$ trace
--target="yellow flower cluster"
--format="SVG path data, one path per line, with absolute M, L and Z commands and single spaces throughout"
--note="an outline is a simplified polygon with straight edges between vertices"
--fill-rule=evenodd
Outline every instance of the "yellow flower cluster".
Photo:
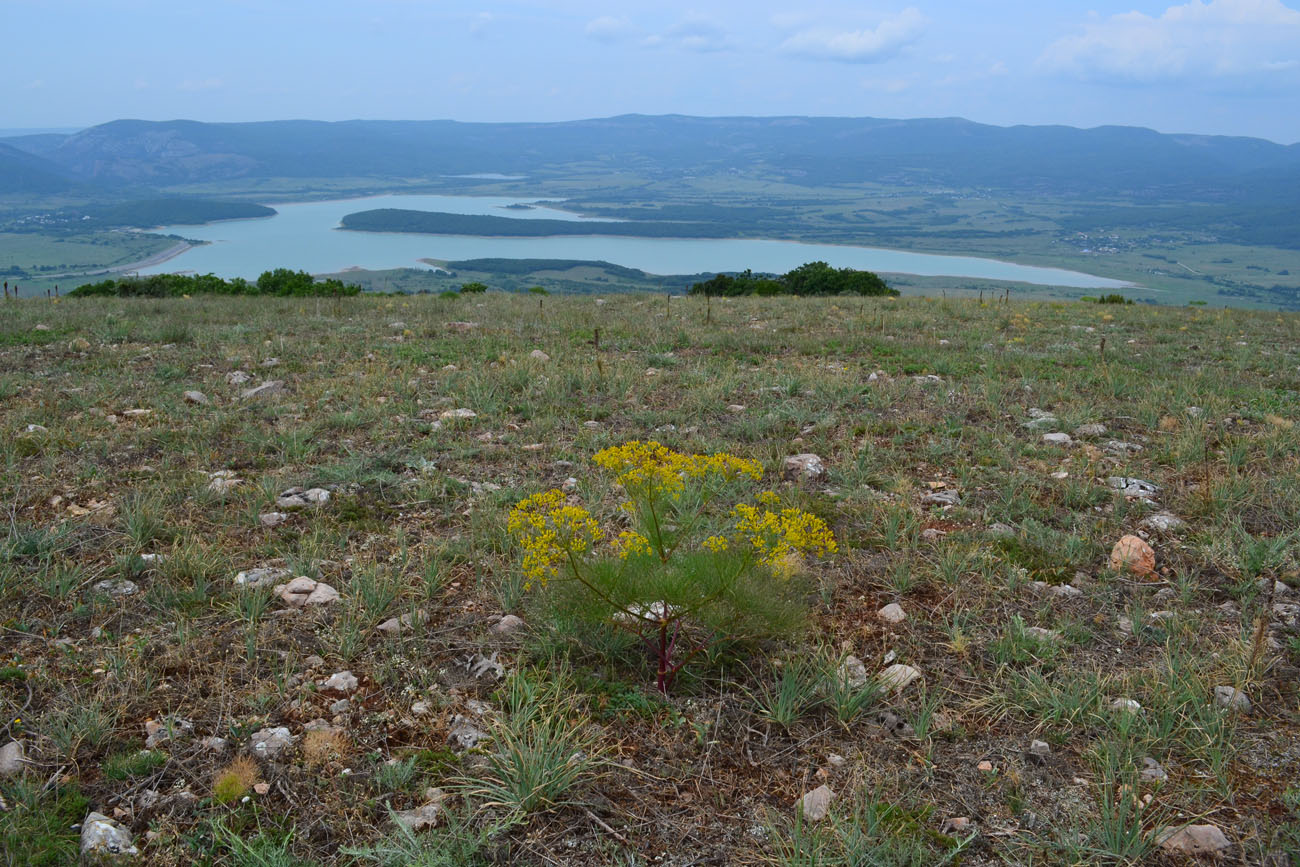
M 620 558 L 625 560 L 631 556 L 636 556 L 651 553 L 651 546 L 649 540 L 643 535 L 634 531 L 622 531 L 612 545 Z
M 725 551 L 729 548 L 729 542 L 725 537 L 717 535 L 712 535 L 707 538 L 701 543 L 703 548 L 714 553 L 719 553 Z
M 681 493 L 687 479 L 713 474 L 729 479 L 747 475 L 756 480 L 761 479 L 763 472 L 761 464 L 726 453 L 707 455 L 688 455 L 673 451 L 655 441 L 631 441 L 621 446 L 611 447 L 601 450 L 592 459 L 597 465 L 615 474 L 619 482 L 634 496 L 666 495 L 676 497 Z
M 748 543 L 758 555 L 760 561 L 774 569 L 779 576 L 788 577 L 793 571 L 793 564 L 802 553 L 814 553 L 822 557 L 836 552 L 837 547 L 833 534 L 823 520 L 816 516 L 798 509 L 790 508 L 775 512 L 765 508 L 761 509 L 747 504 L 738 504 L 732 512 L 738 519 L 736 531 L 738 538 Z
M 520 541 L 525 551 L 522 566 L 527 590 L 535 580 L 544 586 L 549 579 L 557 575 L 559 564 L 570 556 L 578 556 L 590 550 L 601 537 L 601 530 L 596 520 L 583 507 L 566 505 L 563 492 L 555 489 L 533 495 L 519 502 L 511 512 L 507 524 L 507 530 Z

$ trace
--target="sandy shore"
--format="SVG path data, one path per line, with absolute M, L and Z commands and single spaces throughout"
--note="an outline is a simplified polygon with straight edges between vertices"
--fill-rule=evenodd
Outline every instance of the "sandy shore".
M 122 265 L 99 269 L 84 271 L 73 271 L 47 275 L 39 275 L 41 280 L 71 277 L 82 277 L 124 273 L 158 265 L 184 253 L 195 245 L 183 241 L 144 259 Z

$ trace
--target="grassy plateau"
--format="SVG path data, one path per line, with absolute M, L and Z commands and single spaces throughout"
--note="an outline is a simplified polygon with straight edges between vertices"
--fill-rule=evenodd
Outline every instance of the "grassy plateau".
M 967 298 L 712 299 L 633 293 L 598 297 L 490 293 L 455 297 L 32 299 L 5 303 L 0 323 L 0 743 L 20 742 L 26 760 L 0 776 L 0 864 L 67 865 L 78 857 L 78 824 L 93 810 L 119 820 L 149 865 L 967 865 L 1190 864 L 1167 837 L 1188 825 L 1220 828 L 1225 863 L 1289 865 L 1300 851 L 1300 315 L 1260 311 Z M 599 449 L 648 438 L 685 453 L 725 452 L 762 463 L 765 487 L 829 525 L 839 552 L 806 566 L 805 618 L 781 638 L 715 643 L 662 695 L 644 649 L 621 633 L 574 623 L 525 583 L 506 519 L 520 499 L 553 487 L 605 518 L 623 497 L 590 460 Z M 1156 568 L 1146 576 L 1111 566 L 1112 546 L 1131 533 L 1151 544 Z M 271 589 L 301 575 L 331 587 L 338 599 L 295 609 Z M 809 452 L 823 459 L 820 478 L 785 479 L 785 459 Z M 324 503 L 276 505 L 289 487 L 328 491 Z M 920 675 L 899 689 L 878 674 L 901 663 Z M 825 816 L 800 798 L 824 785 L 834 792 Z M 280 570 L 266 587 L 234 576 L 261 567 Z M 283 384 L 244 398 L 265 379 Z

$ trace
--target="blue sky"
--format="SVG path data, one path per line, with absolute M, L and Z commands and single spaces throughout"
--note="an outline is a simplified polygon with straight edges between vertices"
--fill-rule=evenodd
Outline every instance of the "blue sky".
M 472 121 L 559 120 L 627 113 L 717 115 L 961 116 L 994 124 L 1142 125 L 1166 131 L 1260 136 L 1287 143 L 1300 141 L 1300 7 L 1296 0 L 1233 0 L 1056 2 L 924 0 L 885 2 L 730 0 L 600 2 L 567 0 L 466 3 L 459 0 L 83 0 L 0 0 L 0 23 L 7 35 L 0 127 L 49 127 L 91 124 L 122 117 L 235 121 L 289 118 L 447 118 Z

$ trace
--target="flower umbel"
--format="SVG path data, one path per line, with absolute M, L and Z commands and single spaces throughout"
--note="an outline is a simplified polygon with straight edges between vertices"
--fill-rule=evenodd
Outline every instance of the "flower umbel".
M 521 566 L 525 577 L 525 587 L 529 589 L 535 580 L 544 586 L 550 578 L 557 576 L 561 562 L 589 551 L 602 536 L 598 522 L 582 507 L 567 505 L 562 491 L 553 489 L 530 496 L 519 502 L 509 515 L 507 530 L 519 540 L 525 551 Z
M 765 508 L 761 509 L 747 504 L 737 504 L 732 513 L 738 520 L 736 532 L 737 539 L 746 543 L 755 551 L 758 559 L 782 577 L 789 577 L 793 569 L 792 564 L 797 556 L 808 553 L 825 556 L 836 552 L 837 547 L 833 534 L 821 518 L 799 509 L 788 508 L 775 512 Z
M 688 480 L 713 475 L 729 480 L 745 476 L 758 480 L 764 474 L 760 463 L 725 453 L 718 453 L 711 455 L 688 455 L 673 451 L 655 441 L 632 441 L 623 445 L 602 449 L 592 459 L 599 466 L 615 474 L 618 480 L 633 497 L 679 496 Z

